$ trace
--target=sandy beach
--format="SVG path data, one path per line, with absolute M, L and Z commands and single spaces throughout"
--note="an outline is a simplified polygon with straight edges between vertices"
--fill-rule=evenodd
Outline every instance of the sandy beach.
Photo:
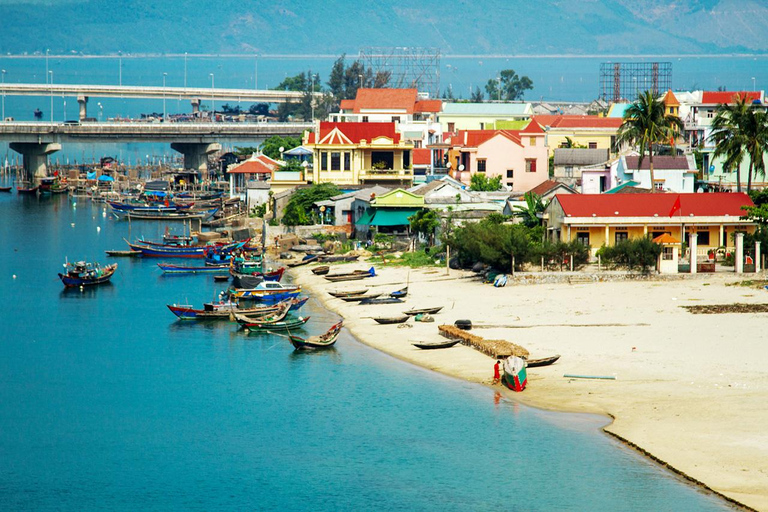
M 526 347 L 534 358 L 559 354 L 563 357 L 553 366 L 528 369 L 528 389 L 517 394 L 495 385 L 511 399 L 532 406 L 560 411 L 598 413 L 615 419 L 605 430 L 687 477 L 747 507 L 768 511 L 768 412 L 764 406 L 768 390 L 768 314 L 693 314 L 679 306 L 691 305 L 768 302 L 768 290 L 728 285 L 751 276 L 711 275 L 672 281 L 630 281 L 575 284 L 528 284 L 495 288 L 471 277 L 472 273 L 431 268 L 381 267 L 379 276 L 361 281 L 332 283 L 310 272 L 311 267 L 298 267 L 290 271 L 308 293 L 345 318 L 345 326 L 362 342 L 403 360 L 469 381 L 491 385 L 494 359 L 461 344 L 446 350 L 421 351 L 410 344 L 415 341 L 441 341 L 437 326 L 468 318 L 477 326 L 472 332 L 485 338 L 505 339 Z M 408 278 L 410 286 L 406 304 L 362 306 L 332 298 L 327 291 L 364 288 L 387 293 L 401 287 Z M 376 324 L 372 316 L 396 316 L 406 309 L 445 306 L 432 323 L 417 323 L 409 319 L 407 328 Z M 617 380 L 587 380 L 563 378 L 564 374 L 614 376 Z M 331 272 L 368 268 L 364 262 L 333 266 Z

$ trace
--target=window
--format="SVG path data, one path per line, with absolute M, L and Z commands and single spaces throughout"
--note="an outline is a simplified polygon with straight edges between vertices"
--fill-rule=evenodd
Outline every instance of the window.
M 455 123 L 451 122 L 449 122 L 448 125 L 448 132 L 454 132 L 455 130 Z
M 655 181 L 654 185 L 657 190 L 663 190 L 664 188 L 664 181 L 662 180 L 660 180 Z
M 400 116 L 392 116 L 392 122 L 395 123 L 399 123 L 400 121 Z
M 590 235 L 588 231 L 586 232 L 577 232 L 576 236 L 576 240 L 583 245 L 587 247 L 590 246 Z
M 537 169 L 537 160 L 535 159 L 526 159 L 526 172 L 530 172 L 535 173 Z
M 710 232 L 708 231 L 698 231 L 697 234 L 697 241 L 699 245 L 708 246 L 710 245 Z
M 362 116 L 362 122 L 365 123 L 369 122 L 369 117 L 367 116 Z
M 480 126 L 480 130 L 484 130 L 485 128 L 485 123 L 482 123 L 481 121 Z
M 668 260 L 673 260 L 674 250 L 674 248 L 670 247 L 663 247 L 662 255 L 662 259 L 665 260 L 670 261 Z
M 337 171 L 341 170 L 341 153 L 339 152 L 331 152 L 331 170 L 333 171 Z
M 588 144 L 588 148 L 591 149 L 597 149 L 597 142 L 589 142 Z
M 615 244 L 628 240 L 628 232 L 624 231 L 617 231 L 615 234 Z
M 571 178 L 573 177 L 573 166 L 565 166 L 565 176 Z
M 537 138 L 535 137 L 529 137 L 529 145 L 532 146 L 536 146 L 537 144 Z
M 328 170 L 327 159 L 327 152 L 321 152 L 320 155 L 320 159 L 321 169 L 322 171 L 326 171 Z
M 613 135 L 612 134 L 610 143 L 611 147 L 610 148 L 612 152 L 617 152 L 616 141 L 617 137 Z
M 481 173 L 485 173 L 486 171 L 486 159 L 478 159 L 477 162 L 477 172 Z
M 373 151 L 371 154 L 371 164 L 374 169 L 394 169 L 394 152 L 390 151 Z
M 506 176 L 509 180 L 510 179 L 514 177 L 514 170 L 510 169 L 509 168 L 506 172 Z
M 351 152 L 345 152 L 344 155 L 344 170 L 346 171 L 351 170 Z
M 410 169 L 411 167 L 411 151 L 407 150 L 403 152 L 403 169 Z
M 706 113 L 706 117 L 708 118 L 712 118 L 714 117 L 714 113 L 713 110 L 707 110 Z

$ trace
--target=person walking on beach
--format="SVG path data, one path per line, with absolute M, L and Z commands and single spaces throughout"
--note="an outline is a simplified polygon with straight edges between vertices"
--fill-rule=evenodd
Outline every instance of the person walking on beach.
M 494 371 L 493 384 L 498 384 L 500 381 L 500 360 L 497 360 L 494 366 Z

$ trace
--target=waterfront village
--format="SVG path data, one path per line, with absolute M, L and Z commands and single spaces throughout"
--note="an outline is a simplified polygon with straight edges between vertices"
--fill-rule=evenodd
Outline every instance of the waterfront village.
M 765 97 L 762 91 L 648 91 L 633 101 L 576 105 L 527 101 L 462 102 L 433 98 L 414 88 L 362 88 L 299 137 L 275 136 L 251 147 L 211 148 L 204 159 L 190 159 L 177 168 L 143 170 L 107 160 L 87 171 L 53 166 L 24 192 L 47 193 L 70 190 L 71 195 L 106 202 L 115 218 L 185 220 L 183 232 L 169 233 L 162 242 L 130 241 L 130 250 L 112 250 L 113 256 L 201 257 L 209 266 L 161 265 L 165 272 L 205 272 L 232 282 L 231 297 L 199 309 L 189 306 L 168 306 L 180 319 L 231 318 L 249 330 L 301 328 L 303 319 L 287 315 L 302 306 L 298 285 L 320 297 L 361 341 L 407 361 L 467 380 L 496 386 L 515 400 L 542 408 L 609 415 L 614 419 L 604 430 L 732 503 L 768 510 L 763 401 L 768 383 L 764 372 L 766 294 L 764 243 L 768 238 L 765 163 Z M 110 279 L 112 266 L 94 272 L 83 266 L 61 275 L 66 286 L 80 287 Z M 322 349 L 335 344 L 342 323 L 308 337 L 288 336 L 297 349 Z M 751 115 L 763 125 L 750 133 L 743 120 Z M 244 307 L 237 299 L 261 299 L 262 305 Z M 286 265 L 296 284 L 281 284 Z

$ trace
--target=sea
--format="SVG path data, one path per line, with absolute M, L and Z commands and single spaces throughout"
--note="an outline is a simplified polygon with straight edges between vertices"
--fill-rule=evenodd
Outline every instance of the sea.
M 598 56 L 556 55 L 445 55 L 440 58 L 438 69 L 441 94 L 449 92 L 455 97 L 467 99 L 478 87 L 483 91 L 488 80 L 496 78 L 501 70 L 510 69 L 533 80 L 533 89 L 525 93 L 525 99 L 532 101 L 590 102 L 600 95 L 600 65 L 607 62 L 668 62 L 672 64 L 671 85 L 673 90 L 717 90 L 720 86 L 730 90 L 768 89 L 768 54 L 750 55 L 672 55 L 638 57 L 613 55 Z M 266 56 L 240 55 L 171 55 L 149 56 L 125 54 L 108 56 L 71 54 L 46 56 L 38 55 L 0 55 L 0 68 L 4 69 L 3 80 L 9 83 L 58 83 L 162 86 L 179 87 L 266 89 L 277 87 L 285 78 L 299 73 L 318 74 L 320 83 L 326 83 L 336 55 L 282 55 Z M 69 144 L 50 157 L 53 163 L 67 164 L 97 161 L 101 156 L 111 156 L 128 165 L 178 156 L 167 144 L 109 144 L 93 145 Z M 44 121 L 61 121 L 77 119 L 79 109 L 75 97 L 49 96 L 37 97 L 9 97 L 4 98 L 6 116 L 19 121 L 33 121 L 35 109 L 42 111 Z M 137 117 L 142 114 L 163 113 L 163 99 L 91 98 L 88 105 L 89 116 L 103 121 L 117 117 Z M 169 114 L 192 112 L 188 101 L 167 97 L 164 107 Z M 7 143 L 0 143 L 0 164 L 21 162 L 19 156 L 9 149 Z M 250 106 L 248 102 L 229 103 L 246 109 Z M 225 150 L 244 143 L 225 143 Z M 210 102 L 203 99 L 203 104 L 210 107 Z M 356 56 L 347 56 L 347 63 Z
M 345 330 L 333 350 L 299 353 L 283 337 L 267 334 L 248 334 L 229 322 L 179 321 L 165 306 L 172 303 L 198 305 L 213 299 L 227 286 L 205 275 L 163 276 L 154 259 L 107 258 L 104 250 L 128 248 L 122 238 L 159 238 L 166 229 L 181 234 L 181 224 L 147 221 L 126 222 L 111 217 L 104 205 L 69 196 L 28 197 L 0 193 L 0 298 L 0 324 L 5 334 L 0 337 L 0 509 L 76 511 L 101 510 L 193 510 L 338 511 L 342 510 L 707 511 L 732 510 L 722 499 L 692 485 L 599 431 L 607 419 L 591 415 L 548 412 L 520 405 L 488 387 L 458 380 L 399 361 L 360 343 Z M 111 282 L 91 289 L 65 289 L 57 276 L 66 260 L 120 264 Z M 313 296 L 299 314 L 310 317 L 303 334 L 319 334 L 339 319 Z

